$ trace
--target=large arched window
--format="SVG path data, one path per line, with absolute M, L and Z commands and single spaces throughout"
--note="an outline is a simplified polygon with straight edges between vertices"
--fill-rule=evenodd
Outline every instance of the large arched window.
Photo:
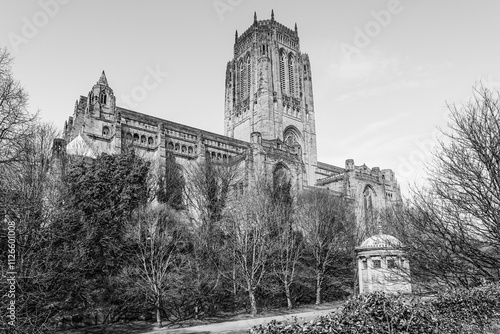
M 247 75 L 247 67 L 245 62 L 244 62 L 242 58 L 239 63 L 239 71 L 240 75 L 239 86 L 239 98 L 240 102 L 244 99 L 246 91 Z
M 296 155 L 298 156 L 296 157 L 302 158 L 302 150 L 301 146 L 302 140 L 300 132 L 296 127 L 292 126 L 288 126 L 285 130 L 283 134 L 283 139 L 284 143 L 288 146 L 288 150 L 292 150 L 293 151 L 288 151 Z
M 252 78 L 252 72 L 253 74 L 252 68 L 251 59 L 249 55 L 247 57 L 247 97 L 250 97 L 250 93 Z
M 292 53 L 290 53 L 288 59 L 288 72 L 289 88 L 289 92 L 290 96 L 294 96 L 295 92 L 294 70 L 294 58 Z
M 291 146 L 296 145 L 300 145 L 301 140 L 301 136 L 300 132 L 296 127 L 292 126 L 288 126 L 285 130 L 283 134 L 283 140 L 287 145 Z
M 281 92 L 284 93 L 286 92 L 285 73 L 285 55 L 283 51 L 283 50 L 280 51 L 279 60 L 279 66 L 280 82 Z

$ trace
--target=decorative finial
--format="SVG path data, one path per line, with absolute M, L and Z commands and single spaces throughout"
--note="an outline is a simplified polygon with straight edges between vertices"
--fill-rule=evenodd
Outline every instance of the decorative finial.
M 380 220 L 378 220 L 378 227 L 377 225 L 378 230 L 378 234 L 381 235 L 382 233 L 382 224 Z
M 296 24 L 295 22 L 295 33 L 298 34 L 297 22 Z
M 254 13 L 254 24 L 257 24 L 257 15 L 255 10 Z
M 272 8 L 271 15 L 271 21 L 274 21 L 274 12 Z
M 236 29 L 235 36 L 235 44 L 237 42 L 238 36 L 238 32 Z

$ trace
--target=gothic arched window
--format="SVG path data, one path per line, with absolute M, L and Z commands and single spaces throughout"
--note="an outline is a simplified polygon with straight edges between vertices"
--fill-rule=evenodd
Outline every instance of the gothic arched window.
M 279 65 L 280 81 L 280 85 L 282 93 L 285 93 L 286 89 L 285 82 L 285 56 L 283 51 L 280 52 L 279 61 Z
M 243 63 L 243 60 L 240 60 L 239 65 L 239 72 L 240 76 L 239 85 L 239 100 L 240 102 L 243 100 L 244 96 L 244 94 L 246 90 L 245 85 L 246 87 L 246 64 Z
M 102 104 L 106 104 L 107 100 L 107 97 L 106 92 L 105 94 L 104 92 L 100 94 L 100 103 Z
M 251 59 L 249 55 L 248 54 L 246 59 L 247 71 L 247 80 L 246 87 L 247 91 L 246 92 L 246 96 L 249 97 L 250 95 L 250 91 L 252 78 L 251 63 Z
M 289 88 L 289 92 L 290 96 L 294 96 L 295 90 L 294 71 L 294 59 L 293 54 L 290 53 L 288 59 L 288 64 Z
M 283 139 L 286 144 L 290 146 L 296 145 L 300 145 L 301 139 L 301 135 L 299 131 L 294 126 L 290 126 L 285 129 L 285 130 L 283 134 Z

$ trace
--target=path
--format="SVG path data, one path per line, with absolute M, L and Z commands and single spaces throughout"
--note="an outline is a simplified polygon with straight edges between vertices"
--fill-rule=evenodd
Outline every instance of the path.
M 246 333 L 247 330 L 254 326 L 267 323 L 273 320 L 283 321 L 284 320 L 291 320 L 295 317 L 304 322 L 311 320 L 321 315 L 324 315 L 339 309 L 337 308 L 333 308 L 331 309 L 319 310 L 294 314 L 289 314 L 285 315 L 235 321 L 225 322 L 191 327 L 179 329 L 158 329 L 147 333 L 150 334 L 179 334 L 202 333 L 208 334 L 209 333 L 227 333 L 225 334 L 234 333 L 232 334 L 241 333 Z

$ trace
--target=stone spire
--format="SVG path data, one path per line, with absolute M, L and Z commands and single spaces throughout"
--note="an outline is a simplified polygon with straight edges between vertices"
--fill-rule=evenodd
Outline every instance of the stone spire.
M 235 36 L 235 44 L 237 42 L 238 36 L 238 32 L 236 29 Z
M 274 21 L 274 12 L 272 8 L 271 15 L 271 21 Z
M 254 12 L 254 23 L 256 26 L 257 22 L 257 15 L 255 10 Z
M 108 86 L 108 84 L 106 76 L 104 70 L 103 70 L 101 75 L 97 83 L 98 84 L 106 86 Z
M 295 23 L 295 27 L 294 30 L 295 28 L 295 32 L 298 36 L 298 30 L 297 23 Z

